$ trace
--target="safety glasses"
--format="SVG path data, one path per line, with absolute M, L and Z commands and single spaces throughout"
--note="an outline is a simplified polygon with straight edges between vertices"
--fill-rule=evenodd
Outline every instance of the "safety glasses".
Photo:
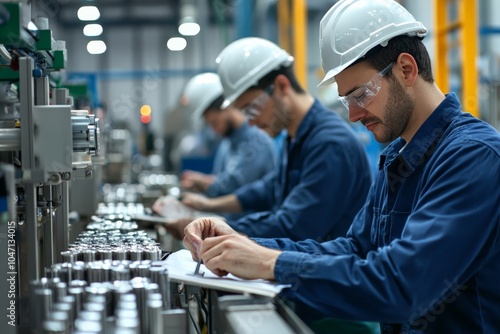
M 368 105 L 379 92 L 381 88 L 382 84 L 382 79 L 392 68 L 394 63 L 391 63 L 385 68 L 381 71 L 373 76 L 371 80 L 361 86 L 346 96 L 339 97 L 339 99 L 345 107 L 349 110 L 349 106 L 358 106 L 364 108 Z
M 260 94 L 253 100 L 243 108 L 242 107 L 241 111 L 250 121 L 256 118 L 260 115 L 261 111 L 264 106 L 268 101 L 272 95 L 275 87 L 274 84 L 271 84 Z

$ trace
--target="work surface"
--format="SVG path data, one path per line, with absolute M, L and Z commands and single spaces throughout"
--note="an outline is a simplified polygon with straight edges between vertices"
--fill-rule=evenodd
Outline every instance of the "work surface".
M 169 255 L 164 262 L 164 266 L 169 270 L 169 277 L 172 281 L 181 282 L 197 286 L 224 291 L 252 294 L 269 297 L 274 297 L 284 289 L 290 287 L 290 285 L 285 285 L 270 281 L 264 280 L 244 280 L 230 274 L 224 277 L 219 277 L 213 273 L 202 264 L 199 270 L 205 275 L 193 275 L 198 262 L 193 261 L 189 250 L 182 249 Z

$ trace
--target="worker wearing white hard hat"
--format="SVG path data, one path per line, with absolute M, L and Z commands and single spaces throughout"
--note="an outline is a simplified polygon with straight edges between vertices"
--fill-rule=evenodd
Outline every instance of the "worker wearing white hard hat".
M 231 195 L 209 199 L 192 196 L 184 196 L 183 202 L 199 210 L 213 212 L 239 212 L 244 209 L 258 212 L 227 223 L 243 234 L 255 237 L 287 237 L 293 240 L 312 238 L 319 240 L 326 240 L 345 234 L 352 220 L 364 201 L 371 182 L 371 174 L 366 155 L 362 146 L 347 123 L 338 115 L 324 106 L 300 86 L 292 70 L 293 58 L 277 45 L 265 39 L 252 37 L 238 40 L 227 46 L 216 59 L 217 71 L 220 77 L 224 92 L 223 107 L 234 106 L 246 114 L 250 122 L 276 136 L 285 129 L 287 133 L 286 146 L 278 169 L 261 180 L 240 188 Z
M 292 284 L 288 297 L 308 305 L 319 314 L 345 319 L 379 321 L 383 333 L 499 333 L 500 293 L 498 282 L 500 267 L 500 134 L 493 127 L 463 111 L 455 93 L 444 95 L 433 81 L 429 54 L 420 40 L 427 34 L 425 28 L 405 9 L 394 0 L 340 0 L 326 14 L 320 23 L 320 45 L 322 61 L 326 75 L 323 83 L 337 82 L 341 101 L 348 108 L 351 121 L 359 121 L 372 131 L 377 141 L 390 143 L 381 154 L 378 173 L 365 204 L 354 220 L 346 237 L 321 243 L 311 240 L 295 242 L 285 239 L 249 239 L 237 233 L 224 222 L 212 219 L 198 219 L 186 227 L 184 243 L 192 252 L 194 258 L 201 257 L 208 268 L 219 275 L 229 273 L 249 279 L 262 278 Z M 211 238 L 203 239 L 209 229 Z
M 216 152 L 212 175 L 194 171 L 184 171 L 181 175 L 181 185 L 184 189 L 202 192 L 210 197 L 214 197 L 229 194 L 243 185 L 259 179 L 275 169 L 276 153 L 272 140 L 267 133 L 255 127 L 249 125 L 244 115 L 237 109 L 232 106 L 221 108 L 223 89 L 218 75 L 214 73 L 203 73 L 193 77 L 186 85 L 182 98 L 185 111 L 191 114 L 195 122 L 201 117 L 213 130 L 217 134 L 223 138 Z

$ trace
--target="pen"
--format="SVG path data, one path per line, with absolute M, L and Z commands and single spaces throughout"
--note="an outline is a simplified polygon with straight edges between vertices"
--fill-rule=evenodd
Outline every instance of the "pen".
M 203 276 L 204 273 L 202 271 L 201 273 L 199 272 L 202 260 L 200 259 L 202 258 L 200 258 L 197 263 L 195 270 L 194 275 L 199 275 Z

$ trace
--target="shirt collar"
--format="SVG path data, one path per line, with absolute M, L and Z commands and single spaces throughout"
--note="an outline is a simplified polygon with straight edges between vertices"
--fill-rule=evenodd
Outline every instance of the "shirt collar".
M 430 151 L 432 145 L 437 142 L 454 117 L 462 111 L 460 103 L 455 93 L 449 93 L 442 102 L 427 119 L 417 131 L 408 144 L 401 137 L 395 140 L 381 153 L 379 165 L 380 170 L 388 159 L 391 163 L 399 154 L 412 172 L 420 165 L 425 157 L 426 153 Z
M 239 128 L 235 129 L 231 135 L 230 134 L 229 139 L 232 141 L 236 141 L 241 140 L 245 138 L 245 134 L 250 128 L 250 126 L 246 120 Z
M 320 105 L 318 100 L 315 99 L 314 102 L 302 120 L 297 130 L 296 136 L 291 141 L 294 142 L 298 142 L 302 141 L 302 140 L 312 128 L 314 125 L 314 121 L 316 117 L 316 115 L 320 109 Z M 287 140 L 290 141 L 290 136 L 287 133 Z

